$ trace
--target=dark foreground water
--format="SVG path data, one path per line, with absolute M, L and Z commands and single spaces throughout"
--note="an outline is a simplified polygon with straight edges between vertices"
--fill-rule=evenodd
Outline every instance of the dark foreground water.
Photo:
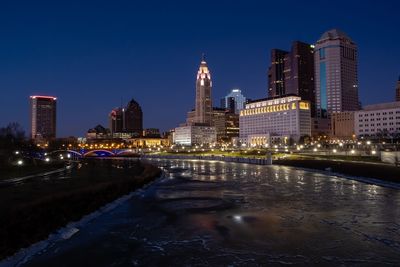
M 52 244 L 43 252 L 34 256 L 22 266 L 267 266 L 273 265 L 374 266 L 400 266 L 400 191 L 318 173 L 277 166 L 262 166 L 232 163 L 196 161 L 151 160 L 166 170 L 166 177 L 154 183 L 117 208 L 98 217 L 85 225 L 72 237 Z

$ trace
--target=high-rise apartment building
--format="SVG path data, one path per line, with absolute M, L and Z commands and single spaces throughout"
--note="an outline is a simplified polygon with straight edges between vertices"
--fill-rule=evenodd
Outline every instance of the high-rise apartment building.
M 314 47 L 313 45 L 298 41 L 293 41 L 290 52 L 274 49 L 271 52 L 271 65 L 268 72 L 268 85 L 269 83 L 268 93 L 269 97 L 280 97 L 288 95 L 298 95 L 304 100 L 311 102 L 311 113 L 313 117 L 315 113 L 315 96 L 314 73 Z
M 329 117 L 331 114 L 346 111 L 354 111 L 360 108 L 358 93 L 357 54 L 357 45 L 344 33 L 336 29 L 325 32 L 317 42 L 315 46 L 314 58 L 315 66 L 315 75 L 316 107 L 318 117 Z
M 40 96 L 36 95 L 34 96 L 30 96 L 31 108 L 31 138 L 37 140 L 47 140 L 52 139 L 56 137 L 56 110 L 57 98 L 52 96 Z

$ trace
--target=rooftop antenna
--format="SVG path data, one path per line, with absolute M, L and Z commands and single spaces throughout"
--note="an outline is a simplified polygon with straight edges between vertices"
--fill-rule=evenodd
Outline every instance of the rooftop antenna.
M 203 51 L 202 56 L 202 61 L 206 62 L 205 61 L 205 53 Z

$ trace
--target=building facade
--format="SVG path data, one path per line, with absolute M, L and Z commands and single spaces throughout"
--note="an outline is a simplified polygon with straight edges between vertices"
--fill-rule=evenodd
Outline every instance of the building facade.
M 133 98 L 128 104 L 125 110 L 124 115 L 125 127 L 124 131 L 128 133 L 132 133 L 133 136 L 142 136 L 143 128 L 143 113 L 141 107 L 138 102 L 136 102 Z
M 112 134 L 117 133 L 123 132 L 124 130 L 124 119 L 123 112 L 124 114 L 124 109 L 120 108 L 116 108 L 112 110 L 109 115 L 109 124 L 110 130 Z
M 30 96 L 31 112 L 31 138 L 37 140 L 48 140 L 56 138 L 56 120 L 57 111 L 56 113 L 57 103 L 57 98 L 52 96 Z
M 336 29 L 334 29 L 324 33 L 318 41 L 315 46 L 314 60 L 315 64 L 315 77 L 316 105 L 317 115 L 320 117 L 329 117 L 331 114 L 346 111 L 354 111 L 360 108 L 358 93 L 357 50 L 357 45 L 344 33 Z
M 331 136 L 335 138 L 342 139 L 352 139 L 355 134 L 354 122 L 354 112 L 350 111 L 347 112 L 333 113 L 331 117 Z
M 396 91 L 396 96 L 395 101 L 400 101 L 400 75 L 397 82 Z
M 277 49 L 272 49 L 270 59 L 271 57 L 271 64 L 268 70 L 268 97 L 277 97 L 281 96 L 286 95 L 285 88 L 285 73 L 284 75 L 285 67 L 285 58 L 288 52 L 283 50 Z
M 173 135 L 173 143 L 175 144 L 187 146 L 210 144 L 214 144 L 217 140 L 217 135 L 215 127 L 208 126 L 190 125 L 184 126 L 176 127 Z
M 125 108 L 116 108 L 111 111 L 109 115 L 109 120 L 110 130 L 113 136 L 117 138 L 121 138 L 121 136 L 130 137 L 137 137 L 142 136 L 143 132 L 143 113 L 140 105 L 133 99 L 129 102 Z
M 300 141 L 302 137 L 311 136 L 311 111 L 310 102 L 301 100 L 299 96 L 287 96 L 287 97 L 271 99 L 262 99 L 246 104 L 245 109 L 240 112 L 239 122 L 240 130 L 240 140 L 248 145 L 268 145 L 274 142 L 287 143 Z
M 243 96 L 241 90 L 239 89 L 232 89 L 230 93 L 222 99 L 221 100 L 221 108 L 228 109 L 233 113 L 239 114 L 240 110 L 244 109 L 243 108 L 246 103 L 246 97 Z
M 282 97 L 286 95 L 298 95 L 304 100 L 311 102 L 311 112 L 313 117 L 315 113 L 315 95 L 314 72 L 314 46 L 310 44 L 298 41 L 293 41 L 290 52 L 276 49 L 271 51 L 271 64 L 268 73 L 268 85 L 269 83 L 268 94 L 269 97 Z
M 201 61 L 199 69 L 197 73 L 196 84 L 195 112 L 194 114 L 193 121 L 195 123 L 199 123 L 204 124 L 211 125 L 212 115 L 212 103 L 211 90 L 212 86 L 211 75 L 206 62 L 203 55 L 203 59 Z
M 391 136 L 395 135 L 400 134 L 400 102 L 392 102 L 388 103 L 384 103 L 365 106 L 362 110 L 356 111 L 354 116 L 355 124 L 354 128 L 356 136 L 372 136 L 381 137 L 390 135 Z

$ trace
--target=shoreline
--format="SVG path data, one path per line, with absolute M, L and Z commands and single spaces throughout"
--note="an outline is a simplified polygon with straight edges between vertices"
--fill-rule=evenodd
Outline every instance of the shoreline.
M 392 183 L 400 185 L 400 168 L 398 167 L 386 164 L 381 164 L 365 162 L 357 162 L 353 161 L 349 162 L 343 161 L 338 161 L 326 159 L 280 159 L 272 161 L 272 165 L 293 167 L 298 168 L 317 171 L 321 171 L 325 173 L 337 176 L 352 177 L 351 179 L 372 184 L 378 184 L 383 186 L 386 184 L 378 182 Z M 208 160 L 213 160 L 225 162 L 243 163 L 248 164 L 267 165 L 267 159 L 247 158 L 213 156 L 177 155 L 164 155 L 160 156 L 154 155 L 145 155 L 143 158 L 177 159 Z M 389 186 L 396 188 L 393 184 Z M 371 181 L 367 181 L 368 178 Z
M 0 260 L 0 267 L 5 267 L 18 266 L 27 263 L 34 256 L 47 248 L 52 245 L 58 242 L 70 239 L 73 236 L 81 230 L 79 229 L 91 222 L 102 215 L 108 212 L 117 208 L 129 200 L 133 197 L 141 193 L 141 190 L 143 190 L 150 186 L 153 183 L 148 183 L 143 186 L 125 195 L 123 195 L 109 203 L 90 213 L 85 215 L 79 220 L 70 222 L 66 225 L 49 234 L 48 238 L 37 242 L 32 244 L 28 247 L 20 249 L 14 254 Z M 162 174 L 161 176 L 155 179 L 154 181 L 158 180 L 163 178 Z
M 3 261 L 14 256 L 23 250 L 37 243 L 48 239 L 51 234 L 73 222 L 79 221 L 89 214 L 97 211 L 108 204 L 124 196 L 134 192 L 155 180 L 162 172 L 157 166 L 141 162 L 126 169 L 116 168 L 109 163 L 98 161 L 88 161 L 81 170 L 73 170 L 77 173 L 74 178 L 64 179 L 56 179 L 50 182 L 32 182 L 16 187 L 0 188 L 0 199 L 3 203 L 0 207 L 0 212 L 2 212 L 0 234 L 0 260 Z M 11 206 L 5 203 L 14 203 Z

